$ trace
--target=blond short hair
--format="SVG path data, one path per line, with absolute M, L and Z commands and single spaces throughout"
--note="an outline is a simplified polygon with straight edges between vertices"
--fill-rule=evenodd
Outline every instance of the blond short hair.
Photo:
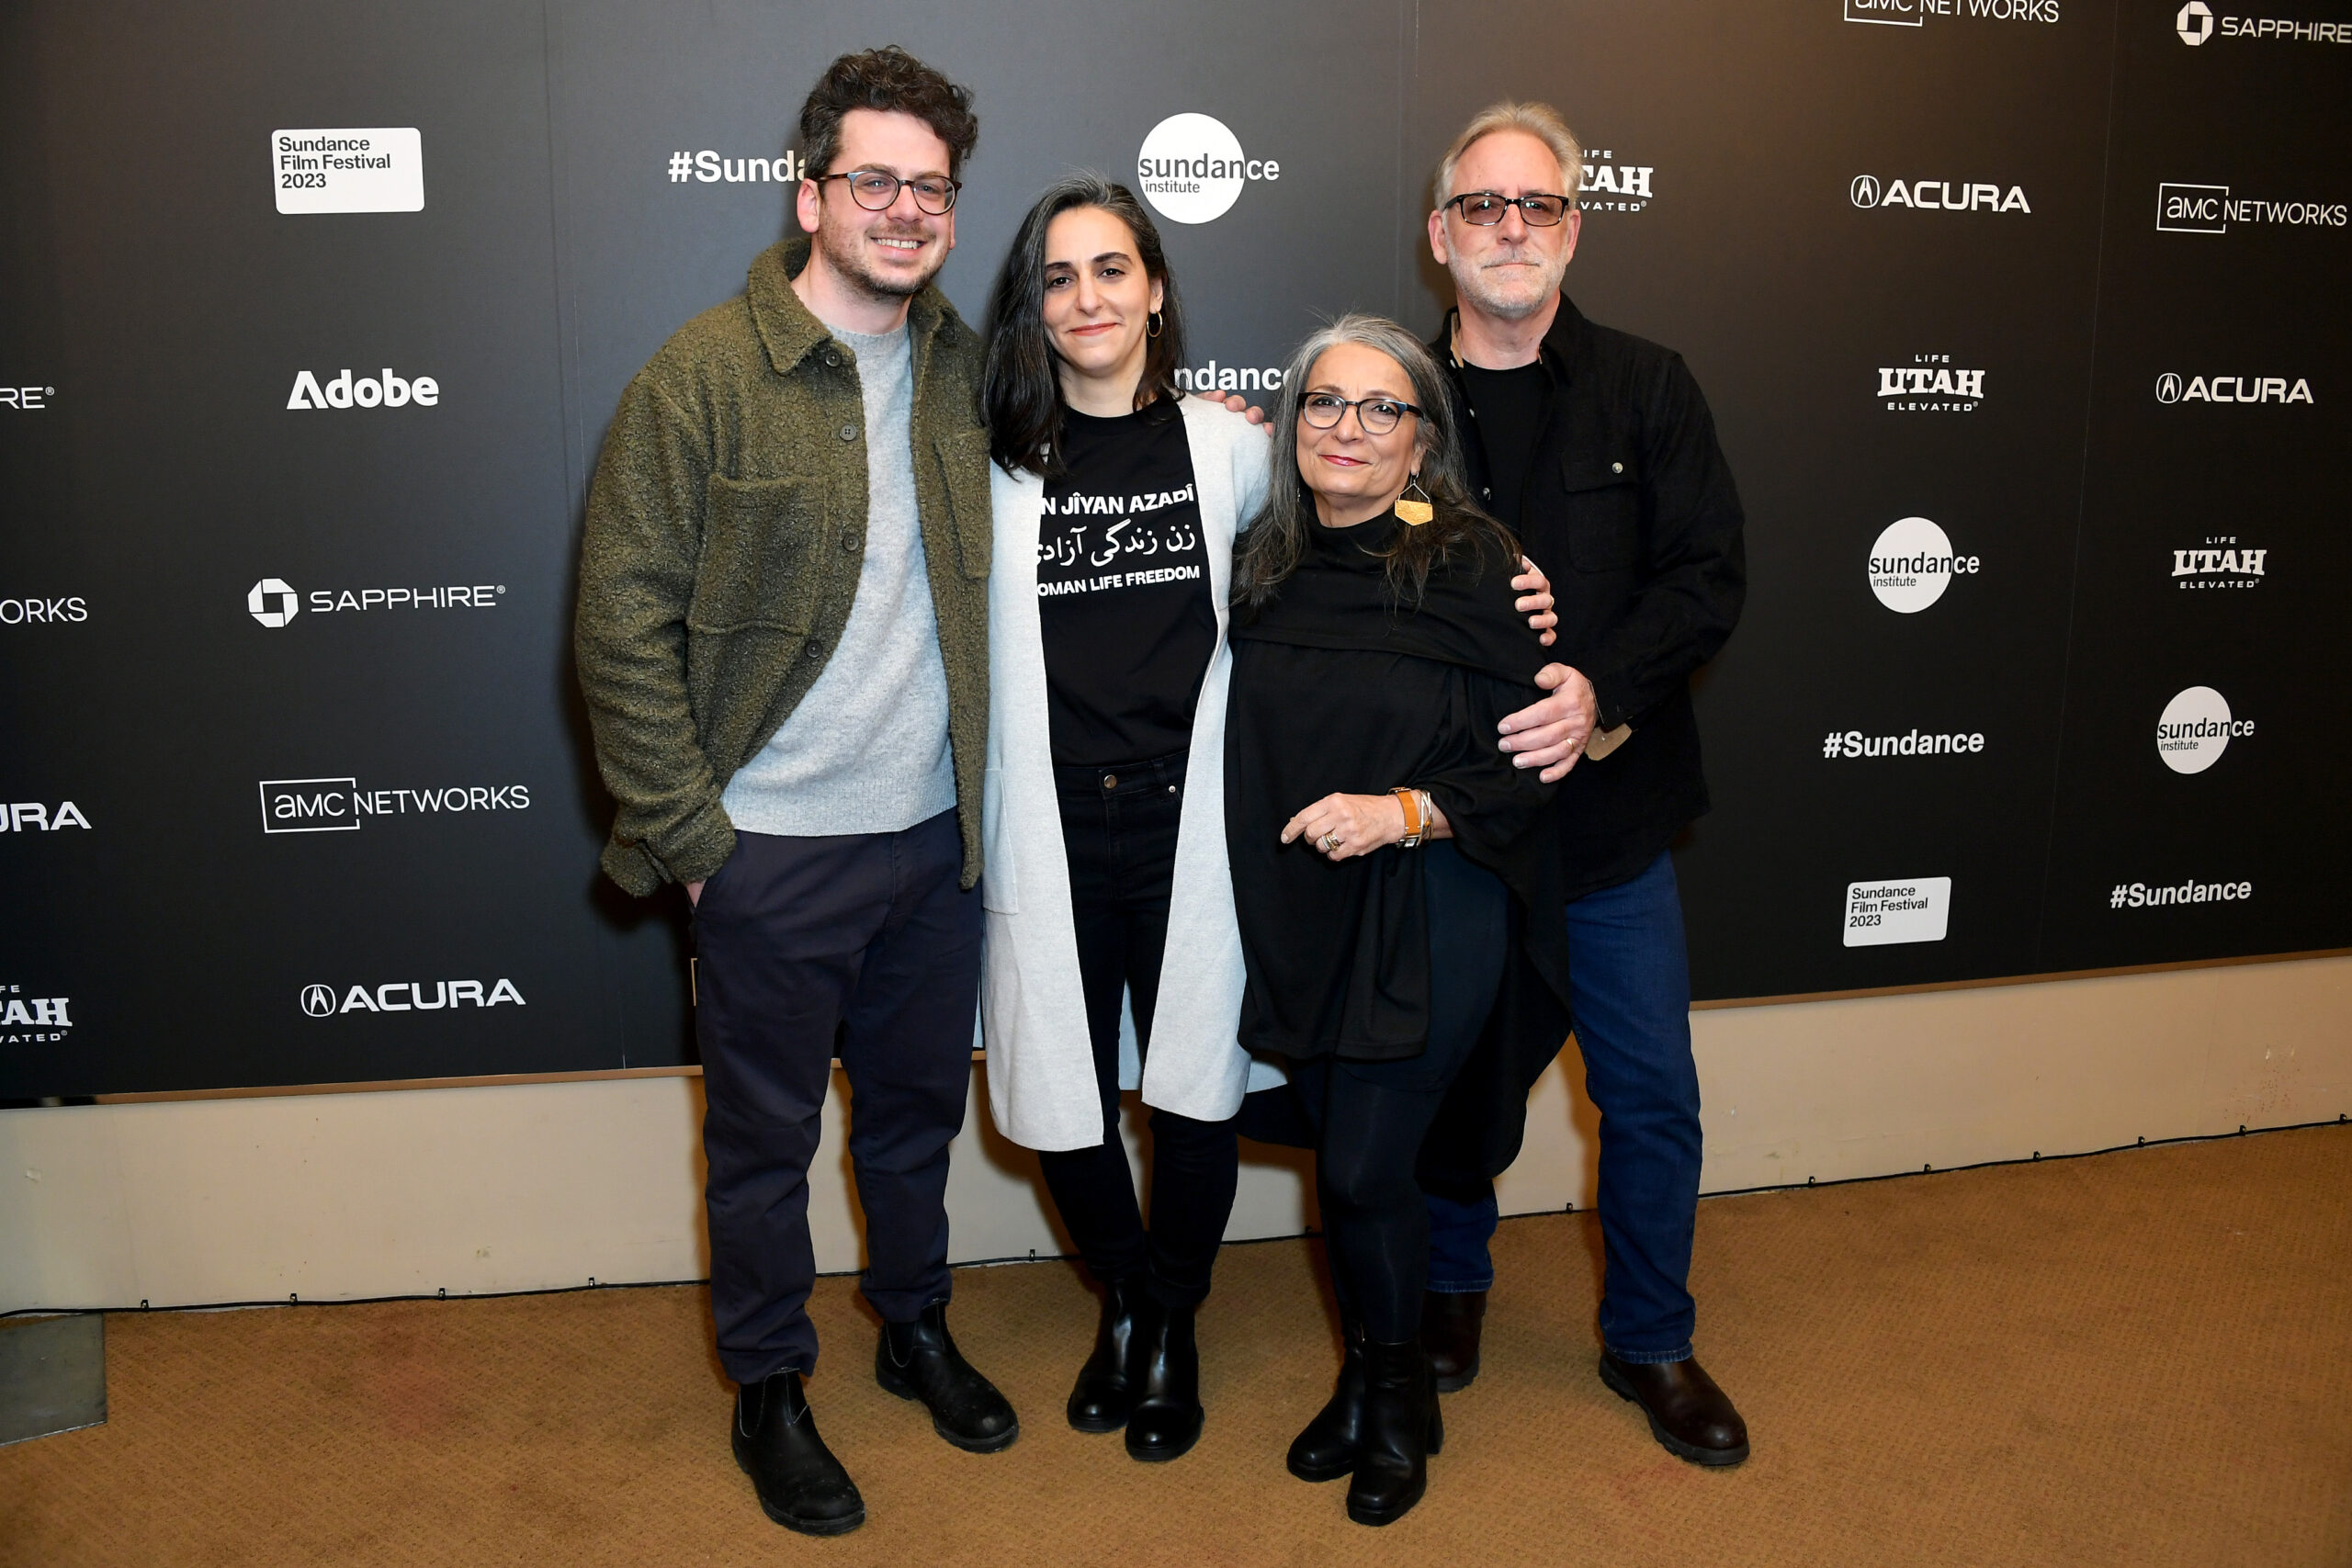
M 1473 144 L 1487 136 L 1502 131 L 1520 131 L 1543 141 L 1559 161 L 1562 181 L 1561 194 L 1574 205 L 1580 186 L 1583 165 L 1583 150 L 1556 110 L 1547 104 L 1505 100 L 1490 106 L 1474 117 L 1446 152 L 1439 164 L 1436 180 L 1436 204 L 1441 208 L 1454 197 L 1453 180 L 1459 161 Z

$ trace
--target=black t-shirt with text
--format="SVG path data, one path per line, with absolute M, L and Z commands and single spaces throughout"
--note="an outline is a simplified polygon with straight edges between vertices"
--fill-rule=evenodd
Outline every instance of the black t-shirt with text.
M 1067 472 L 1046 482 L 1037 573 L 1053 760 L 1057 764 L 1095 766 L 1148 760 L 1188 750 L 1199 690 L 1216 643 L 1216 626 L 1190 448 L 1180 408 L 1162 400 L 1131 415 L 1106 419 L 1066 412 L 1061 446 Z
M 1488 370 L 1464 363 L 1462 379 L 1487 460 L 1490 493 L 1478 499 L 1487 513 L 1517 532 L 1522 532 L 1521 505 L 1529 469 L 1541 437 L 1550 398 L 1546 371 L 1540 360 L 1512 369 Z

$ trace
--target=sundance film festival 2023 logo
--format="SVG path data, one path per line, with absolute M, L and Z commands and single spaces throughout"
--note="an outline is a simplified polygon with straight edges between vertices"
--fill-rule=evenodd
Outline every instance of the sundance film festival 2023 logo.
M 374 610 L 484 610 L 495 608 L 507 591 L 504 585 L 443 584 L 310 591 L 306 605 L 314 615 L 363 613 Z M 279 629 L 292 622 L 305 606 L 305 597 L 284 580 L 273 577 L 257 581 L 249 591 L 244 604 L 251 618 L 266 628 Z
M 416 127 L 280 130 L 269 132 L 270 151 L 277 210 L 285 215 L 410 212 L 422 210 L 424 202 L 420 133 Z
M 1985 371 L 1955 367 L 1949 353 L 1913 354 L 1909 365 L 1880 366 L 1877 395 L 1886 412 L 1975 412 L 1984 399 Z
M 527 784 L 458 785 L 423 788 L 360 788 L 353 776 L 259 781 L 263 829 L 267 834 L 358 831 L 368 820 L 379 818 L 438 818 L 526 810 L 532 805 Z
M 2005 189 L 1996 183 L 1921 179 L 1883 181 L 1873 175 L 1860 175 L 1849 182 L 1849 194 L 1852 206 L 1865 210 L 1904 209 L 1961 212 L 2031 213 L 2030 204 L 2021 187 L 2013 184 Z
M 2267 404 L 2316 403 L 2307 378 L 2192 375 L 2185 379 L 2177 373 L 2166 372 L 2157 378 L 2154 393 L 2159 404 L 2204 403 Z
M 1948 932 L 1953 879 L 1947 876 L 1853 882 L 1848 886 L 1844 908 L 1843 946 L 1857 947 L 1943 941 Z
M 2226 699 L 2214 688 L 2200 685 L 2185 689 L 2171 699 L 2160 716 L 2156 738 L 2159 755 L 2167 767 L 2177 773 L 2191 774 L 2206 772 L 2219 761 L 2233 739 L 2251 737 L 2256 728 L 2253 720 L 2235 718 Z
M 2176 35 L 2186 45 L 2199 48 L 2218 37 L 2226 41 L 2287 41 L 2340 45 L 2352 43 L 2352 22 L 2312 22 L 2288 18 L 2246 17 L 2232 14 L 2217 14 L 2205 0 L 2189 0 L 2174 15 Z
M 2159 232 L 2209 235 L 2227 235 L 2233 224 L 2295 228 L 2343 229 L 2352 222 L 2352 212 L 2345 202 L 2233 197 L 2232 186 L 2160 182 L 2156 229 Z
M 73 1024 L 70 997 L 30 997 L 20 983 L 0 986 L 0 1044 L 39 1043 L 63 1041 Z
M 2177 588 L 2183 590 L 2251 589 L 2259 586 L 2267 574 L 2267 547 L 2245 547 L 2235 535 L 2209 535 L 2198 547 L 2172 550 L 2171 577 Z
M 1913 516 L 1901 519 L 1884 528 L 1871 547 L 1867 561 L 1868 581 L 1874 595 L 1885 608 L 1903 615 L 1916 614 L 1929 608 L 1943 596 L 1955 576 L 1974 575 L 1982 570 L 1981 558 L 1956 554 L 1945 531 L 1928 517 Z
M 503 977 L 490 982 L 474 979 L 388 982 L 376 985 L 354 984 L 339 992 L 335 985 L 315 982 L 300 987 L 298 1003 L 306 1016 L 322 1019 L 361 1011 L 379 1014 L 439 1010 L 467 1006 L 484 1010 L 503 1004 L 527 1005 L 511 980 Z
M 1147 134 L 1136 155 L 1138 187 L 1154 210 L 1170 221 L 1199 225 L 1219 219 L 1234 206 L 1245 186 L 1254 181 L 1276 181 L 1282 176 L 1279 160 L 1248 157 L 1235 135 L 1222 121 L 1204 113 L 1185 112 L 1163 119 Z

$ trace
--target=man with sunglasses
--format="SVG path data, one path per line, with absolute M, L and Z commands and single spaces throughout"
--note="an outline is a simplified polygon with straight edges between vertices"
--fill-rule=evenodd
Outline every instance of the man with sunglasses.
M 1741 611 L 1745 584 L 1742 509 L 1702 395 L 1679 355 L 1586 320 L 1560 289 L 1578 238 L 1581 148 L 1552 108 L 1503 102 L 1476 116 L 1441 162 L 1428 233 L 1435 257 L 1453 276 L 1458 307 L 1430 347 L 1449 374 L 1474 491 L 1553 577 L 1561 659 L 1538 678 L 1553 695 L 1504 721 L 1503 748 L 1548 781 L 1566 777 L 1555 797 L 1567 890 L 1573 1016 L 1589 1096 L 1601 1112 L 1598 1204 L 1606 1250 L 1600 1372 L 1609 1388 L 1643 1406 L 1657 1441 L 1682 1459 L 1707 1465 L 1737 1464 L 1749 1451 L 1744 1421 L 1690 1353 L 1695 1310 L 1687 1286 L 1702 1156 L 1699 1090 L 1688 1021 L 1690 992 L 1681 912 L 1668 842 L 1709 807 L 1688 679 L 1724 645 Z M 1476 1373 L 1497 1210 L 1490 1183 L 1431 1196 L 1432 1255 L 1423 1333 L 1443 1388 L 1464 1386 Z
M 949 1145 L 966 1117 L 981 947 L 979 822 L 987 707 L 988 440 L 976 397 L 983 345 L 932 282 L 955 244 L 956 175 L 977 139 L 967 92 L 899 50 L 837 59 L 809 95 L 799 122 L 808 170 L 796 201 L 804 231 L 753 261 L 745 294 L 688 322 L 628 385 L 606 438 L 588 505 L 574 639 L 599 764 L 618 809 L 604 867 L 634 895 L 680 883 L 694 909 L 713 1317 L 722 1368 L 740 1385 L 731 1444 L 770 1517 L 806 1534 L 838 1535 L 864 1522 L 863 1497 L 817 1433 L 801 1382 L 816 1363 L 808 1179 L 836 1055 L 853 1087 L 850 1142 L 869 1257 L 861 1289 L 882 1320 L 875 1374 L 884 1389 L 923 1404 L 942 1438 L 975 1453 L 1002 1450 L 1019 1434 L 1012 1406 L 960 1354 L 946 1329 Z

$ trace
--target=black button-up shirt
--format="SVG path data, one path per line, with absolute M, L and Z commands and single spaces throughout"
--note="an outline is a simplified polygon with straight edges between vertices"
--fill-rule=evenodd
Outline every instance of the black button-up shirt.
M 1629 880 L 1647 866 L 1682 827 L 1709 808 L 1689 680 L 1727 640 L 1742 608 L 1746 583 L 1742 508 L 1702 394 L 1679 355 L 1653 343 L 1589 322 L 1565 296 L 1539 352 L 1550 395 L 1516 517 L 1503 517 L 1552 581 L 1561 626 L 1552 657 L 1580 671 L 1593 684 L 1602 730 L 1631 722 L 1634 735 L 1608 757 L 1579 761 L 1556 795 L 1566 895 L 1572 898 Z M 1488 457 L 1453 355 L 1452 315 L 1430 348 L 1446 368 L 1474 495 L 1491 489 Z

